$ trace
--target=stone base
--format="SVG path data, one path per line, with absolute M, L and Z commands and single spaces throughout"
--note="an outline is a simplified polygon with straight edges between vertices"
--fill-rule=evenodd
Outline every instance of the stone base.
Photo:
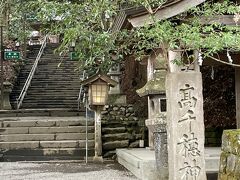
M 103 163 L 103 157 L 101 156 L 94 156 L 93 159 L 94 162 Z

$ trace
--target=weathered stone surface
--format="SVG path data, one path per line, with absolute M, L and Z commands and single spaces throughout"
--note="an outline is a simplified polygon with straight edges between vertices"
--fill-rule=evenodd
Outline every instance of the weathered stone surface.
M 54 136 L 56 136 L 56 140 L 82 140 L 86 139 L 86 134 L 84 133 L 58 133 Z M 94 135 L 93 133 L 89 133 L 88 135 L 88 139 L 92 140 L 93 138 L 94 140 Z
M 222 151 L 221 155 L 219 173 L 218 180 L 236 180 L 240 179 L 240 152 L 240 130 L 238 129 L 236 130 L 226 130 L 223 132 L 222 141 Z
M 240 155 L 240 129 L 235 129 L 237 130 L 226 130 L 223 132 L 222 141 L 222 149 L 225 153 L 226 152 L 232 153 L 236 155 Z
M 34 121 L 5 121 L 2 123 L 2 127 L 31 127 L 35 126 L 36 122 Z
M 20 134 L 22 135 L 15 134 L 11 134 L 9 135 L 0 135 L 0 142 L 8 142 L 25 141 L 38 141 L 42 140 L 43 141 L 54 140 L 54 134 Z
M 119 105 L 111 105 L 105 106 L 104 111 L 100 114 L 102 114 L 101 120 L 102 124 L 102 136 L 103 144 L 106 144 L 103 147 L 104 157 L 109 151 L 113 152 L 115 152 L 110 150 L 115 150 L 115 148 L 125 147 L 129 147 L 129 143 L 132 143 L 131 147 L 136 146 L 137 146 L 137 142 L 144 137 L 144 131 L 143 127 L 146 125 L 144 123 L 140 124 L 140 120 L 139 119 L 135 117 L 134 108 L 132 105 L 121 105 L 117 104 Z M 129 141 L 124 145 L 123 146 L 121 142 L 119 146 L 115 144 L 123 141 L 123 143 L 125 139 Z M 109 147 L 109 145 L 113 144 L 113 146 Z M 109 155 L 114 155 L 111 153 L 109 153 Z M 109 149 L 105 149 L 105 147 L 107 148 L 111 148 Z
M 79 126 L 83 125 L 83 127 L 86 123 L 86 121 L 84 120 L 71 120 L 67 121 L 56 121 L 56 126 L 61 126 L 59 127 L 66 126 Z M 90 120 L 89 119 L 88 124 L 89 126 L 94 125 L 94 121 Z
M 139 140 L 131 143 L 130 142 L 129 148 L 138 148 L 139 146 Z
M 112 150 L 117 148 L 121 148 L 128 147 L 129 143 L 129 140 L 122 140 L 124 141 L 119 141 L 107 142 L 103 144 L 103 149 L 108 150 Z
M 221 153 L 220 160 L 219 172 L 222 173 L 226 173 L 227 161 L 228 153 Z
M 118 128 L 102 128 L 102 133 L 108 134 L 117 133 L 122 133 L 126 131 L 126 128 L 124 127 L 120 127 Z
M 56 125 L 56 121 L 43 121 L 39 120 L 41 121 L 36 121 L 35 124 L 36 127 L 48 127 L 55 126 Z
M 86 131 L 86 127 L 82 126 L 70 126 L 68 127 L 30 127 L 29 129 L 29 133 L 32 134 L 45 134 L 62 133 L 84 133 Z M 90 133 L 94 132 L 94 126 L 89 126 L 88 128 L 88 132 Z
M 40 141 L 40 147 L 43 148 L 68 148 L 79 147 L 78 141 L 76 141 L 78 140 L 74 141 L 70 140 L 72 141 Z
M 202 80 L 201 73 L 197 72 L 189 71 L 191 72 L 186 72 L 168 73 L 166 83 L 167 95 L 167 110 L 168 144 L 168 151 L 169 173 L 169 179 L 174 180 L 185 179 L 206 180 L 205 162 L 204 155 L 204 132 L 203 109 L 202 84 Z
M 78 143 L 79 143 L 79 147 L 82 148 L 86 148 L 86 141 L 84 140 L 79 140 Z M 94 148 L 95 144 L 95 141 L 93 140 L 88 140 L 88 148 Z
M 0 149 L 34 149 L 39 148 L 39 141 L 21 141 L 17 142 L 0 142 Z
M 0 128 L 0 134 L 27 134 L 28 132 L 28 127 L 19 127 L 15 128 Z
M 129 139 L 129 134 L 127 133 L 119 133 L 115 134 L 106 134 L 102 136 L 102 139 L 106 141 L 113 141 L 120 140 Z

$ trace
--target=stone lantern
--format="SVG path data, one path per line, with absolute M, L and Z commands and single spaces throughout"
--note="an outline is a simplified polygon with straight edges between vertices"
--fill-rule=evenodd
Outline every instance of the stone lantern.
M 9 98 L 10 94 L 12 90 L 13 85 L 9 82 L 3 82 L 3 100 L 2 104 L 3 102 L 2 106 L 3 108 L 1 109 L 5 110 L 9 110 L 12 109 Z
M 107 101 L 109 88 L 117 85 L 117 82 L 113 80 L 106 75 L 104 74 L 100 71 L 99 70 L 96 74 L 85 80 L 80 83 L 88 88 L 88 92 L 89 102 L 90 107 L 95 111 L 95 152 L 94 161 L 98 161 L 102 162 L 103 161 L 102 156 L 102 147 L 101 128 L 101 111 Z
M 158 170 L 159 176 L 163 179 L 167 179 L 168 175 L 168 156 L 167 151 L 168 153 L 167 145 L 166 114 L 167 109 L 166 108 L 166 92 L 165 83 L 167 71 L 166 72 L 166 67 L 164 59 L 160 54 L 159 56 L 152 58 L 154 59 L 149 58 L 148 63 L 148 81 L 142 89 L 136 90 L 140 97 L 148 96 L 148 119 L 144 122 L 148 128 L 149 134 L 149 147 L 151 150 L 155 150 L 156 163 Z

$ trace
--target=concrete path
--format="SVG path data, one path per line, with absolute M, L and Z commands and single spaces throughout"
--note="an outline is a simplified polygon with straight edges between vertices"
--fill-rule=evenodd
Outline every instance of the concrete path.
M 0 162 L 0 179 L 3 180 L 136 180 L 136 177 L 134 176 L 120 165 L 112 162 L 108 162 L 103 164 L 99 164 L 89 163 L 86 165 L 85 163 L 63 162 L 41 163 L 13 162 Z

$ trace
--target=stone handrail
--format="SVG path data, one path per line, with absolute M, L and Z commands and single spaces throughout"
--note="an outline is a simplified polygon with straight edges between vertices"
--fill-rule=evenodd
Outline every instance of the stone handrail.
M 38 63 L 42 55 L 47 43 L 48 36 L 47 34 L 44 38 L 42 45 L 39 51 L 35 61 L 29 74 L 27 79 L 21 92 L 18 98 L 17 99 L 17 108 L 18 110 L 21 106 L 24 98 L 31 83 L 31 81 L 38 65 Z

